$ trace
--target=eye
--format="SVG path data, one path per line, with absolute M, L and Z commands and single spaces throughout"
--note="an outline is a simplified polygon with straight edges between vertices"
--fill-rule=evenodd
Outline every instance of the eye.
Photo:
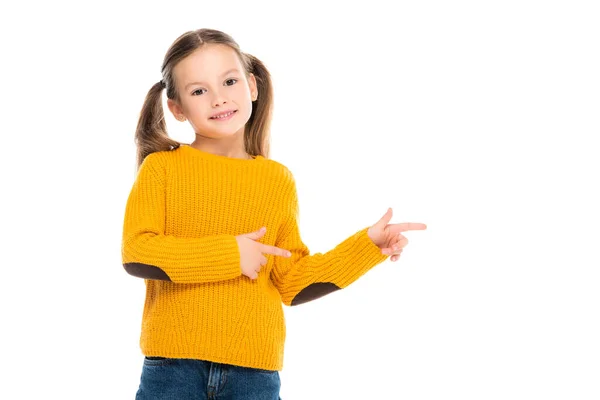
M 233 81 L 237 82 L 238 80 L 234 78 L 230 78 L 232 79 L 228 79 L 224 82 L 228 82 Z M 198 92 L 206 89 L 198 89 L 194 91 L 193 90 L 192 95 L 193 95 Z M 229 85 L 226 86 L 232 86 L 233 84 Z

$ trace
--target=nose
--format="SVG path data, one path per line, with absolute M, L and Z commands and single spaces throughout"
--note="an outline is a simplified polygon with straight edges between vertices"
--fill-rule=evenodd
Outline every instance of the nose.
M 222 96 L 220 91 L 215 91 L 217 90 L 213 91 L 214 95 L 213 101 L 213 105 L 215 106 L 226 103 L 225 98 Z

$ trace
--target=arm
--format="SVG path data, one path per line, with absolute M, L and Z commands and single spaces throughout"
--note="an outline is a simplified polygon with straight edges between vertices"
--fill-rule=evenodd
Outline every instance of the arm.
M 144 159 L 130 193 L 127 201 L 124 220 L 122 243 L 122 261 L 124 269 L 131 275 L 142 278 L 171 281 L 177 283 L 195 283 L 212 282 L 235 278 L 241 275 L 239 248 L 235 236 L 225 234 L 196 238 L 183 238 L 164 234 L 166 206 L 165 199 L 165 181 L 166 169 L 160 153 L 152 153 Z
M 340 243 L 332 250 L 325 253 L 317 253 L 311 256 L 309 250 L 302 240 L 299 232 L 298 223 L 299 210 L 296 189 L 292 177 L 289 205 L 286 218 L 278 234 L 275 246 L 289 250 L 293 256 L 288 258 L 275 257 L 271 278 L 281 295 L 283 303 L 289 306 L 301 304 L 318 298 L 337 290 L 345 288 L 373 267 L 387 259 L 387 255 L 382 254 L 381 249 L 367 236 L 368 227 L 363 228 Z

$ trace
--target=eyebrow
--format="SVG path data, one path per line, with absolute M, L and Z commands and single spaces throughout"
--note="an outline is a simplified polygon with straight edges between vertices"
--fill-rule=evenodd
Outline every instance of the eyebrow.
M 240 72 L 237 68 L 233 68 L 223 73 L 221 76 L 224 76 L 232 72 L 236 72 L 240 73 Z M 205 82 L 196 81 L 198 82 L 191 82 L 185 85 L 184 89 L 186 89 L 186 91 L 188 87 L 194 84 L 202 84 Z

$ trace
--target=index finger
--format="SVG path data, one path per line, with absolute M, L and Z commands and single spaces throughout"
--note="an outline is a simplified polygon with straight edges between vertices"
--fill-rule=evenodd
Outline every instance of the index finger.
M 279 248 L 278 247 L 264 244 L 262 248 L 262 253 L 272 254 L 274 255 L 287 257 L 291 256 L 291 253 L 287 250 Z
M 397 230 L 400 232 L 416 230 L 424 230 L 427 228 L 426 224 L 422 223 L 408 222 L 404 222 L 406 223 L 401 223 L 397 224 Z

